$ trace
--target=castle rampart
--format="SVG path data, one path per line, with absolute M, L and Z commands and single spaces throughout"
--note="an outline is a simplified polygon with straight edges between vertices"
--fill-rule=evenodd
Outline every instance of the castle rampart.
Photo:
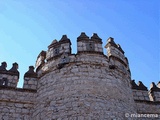
M 95 33 L 89 38 L 83 31 L 77 39 L 77 53 L 72 55 L 71 42 L 67 35 L 63 35 L 59 41 L 55 40 L 48 46 L 48 50 L 44 51 L 41 51 L 37 58 L 35 71 L 33 66 L 29 66 L 29 70 L 25 74 L 23 88 L 17 88 L 17 84 L 19 77 L 18 64 L 14 63 L 12 68 L 9 70 L 6 69 L 7 63 L 3 61 L 0 67 L 0 117 L 4 120 L 58 120 L 62 119 L 67 120 L 73 119 L 78 120 L 99 120 L 128 119 L 125 115 L 126 113 L 131 114 L 143 113 L 144 114 L 160 114 L 160 82 L 156 85 L 152 82 L 150 90 L 140 81 L 137 85 L 134 80 L 131 80 L 131 76 L 128 59 L 124 54 L 124 52 L 120 45 L 115 43 L 113 38 L 109 37 L 106 45 L 107 55 L 103 54 L 102 39 Z M 133 120 L 136 118 L 128 118 Z M 158 117 L 153 119 L 159 119 Z

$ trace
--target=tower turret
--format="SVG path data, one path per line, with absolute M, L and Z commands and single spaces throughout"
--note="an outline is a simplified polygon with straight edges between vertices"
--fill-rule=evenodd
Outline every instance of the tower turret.
M 109 59 L 109 68 L 112 69 L 117 69 L 123 73 L 126 74 L 128 74 L 130 78 L 130 71 L 129 66 L 128 59 L 125 57 L 124 52 L 119 44 L 117 44 L 114 42 L 114 38 L 110 37 L 109 37 L 107 41 L 107 43 L 105 47 L 107 50 L 107 55 Z
M 102 44 L 102 40 L 95 32 L 90 39 L 83 31 L 77 39 L 77 54 L 70 54 L 70 49 L 69 39 L 65 35 L 58 43 L 55 39 L 49 47 L 49 49 L 47 52 L 47 60 L 42 68 L 39 69 L 37 73 L 39 78 L 38 82 L 37 95 L 36 100 L 39 101 L 35 103 L 36 109 L 33 114 L 33 119 L 87 119 L 85 120 L 92 119 L 102 120 L 109 119 L 114 119 L 118 118 L 123 120 L 125 113 L 135 113 L 136 111 L 134 107 L 134 100 L 132 95 L 132 91 L 130 87 L 130 78 L 126 74 L 122 76 L 120 69 L 113 70 L 109 68 L 109 61 L 107 56 L 103 54 Z M 121 58 L 113 59 L 110 55 L 110 60 L 114 61 L 118 67 L 122 65 L 126 67 L 123 68 L 126 69 L 127 63 L 126 61 L 120 60 Z M 64 46 L 67 52 L 60 52 L 62 47 L 61 43 L 66 42 L 66 47 Z M 53 52 L 60 46 L 58 54 L 53 54 Z M 116 46 L 118 50 L 122 52 L 121 46 Z M 112 114 L 112 116 L 107 116 L 108 112 Z M 109 45 L 109 49 L 115 46 Z M 43 112 L 38 111 L 41 109 Z
M 64 53 L 72 54 L 71 53 L 71 44 L 70 39 L 66 36 L 68 35 L 63 35 L 59 42 L 56 40 L 53 41 L 48 47 L 47 55 L 46 56 L 46 60 L 48 61 L 52 59 L 55 59 L 60 56 Z
M 46 51 L 41 51 L 37 58 L 35 66 L 36 67 L 36 71 L 37 71 L 44 65 L 46 57 Z
M 77 37 L 77 51 L 78 53 L 85 52 L 94 53 L 98 53 L 103 54 L 102 43 L 102 39 L 95 33 L 93 33 L 93 35 L 90 40 L 89 38 L 83 31 L 79 37 Z

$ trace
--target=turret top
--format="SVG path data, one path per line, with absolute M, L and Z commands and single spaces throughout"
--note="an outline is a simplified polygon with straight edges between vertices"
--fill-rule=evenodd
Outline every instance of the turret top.
M 34 67 L 33 66 L 29 66 L 29 70 L 25 73 L 24 77 L 32 77 L 36 78 L 37 77 L 37 73 L 34 72 Z
M 71 40 L 66 36 L 68 35 L 63 35 L 61 39 L 60 40 L 60 41 L 69 40 Z
M 6 62 L 2 62 L 0 67 L 0 71 L 6 71 L 7 63 Z
M 89 40 L 89 37 L 84 33 L 86 32 L 81 32 L 81 34 L 78 38 L 77 36 L 77 40 L 86 39 L 84 40 Z

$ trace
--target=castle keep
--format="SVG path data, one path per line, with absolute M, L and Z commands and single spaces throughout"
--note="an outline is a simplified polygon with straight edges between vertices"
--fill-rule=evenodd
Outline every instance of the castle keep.
M 151 114 L 158 115 L 151 118 L 143 117 L 143 120 L 160 119 L 160 82 L 156 85 L 155 83 L 151 83 L 150 90 L 140 81 L 137 85 L 134 80 L 131 80 L 131 75 L 128 61 L 120 45 L 115 43 L 113 38 L 108 38 L 105 48 L 107 51 L 107 55 L 103 54 L 102 40 L 95 32 L 92 37 L 88 37 L 83 31 L 77 39 L 77 53 L 72 55 L 71 46 L 71 40 L 64 34 L 59 41 L 55 40 L 49 45 L 47 51 L 41 51 L 37 58 L 35 69 L 35 71 L 33 66 L 29 66 L 29 70 L 24 75 L 24 81 L 23 88 L 17 88 L 17 84 L 19 79 L 18 63 L 14 63 L 11 69 L 7 70 L 7 63 L 3 61 L 0 67 L 0 119 L 3 120 L 129 120 L 136 120 L 137 119 L 142 120 L 142 118 L 138 118 L 138 116 L 130 116 L 133 114 L 137 115 L 140 114 Z

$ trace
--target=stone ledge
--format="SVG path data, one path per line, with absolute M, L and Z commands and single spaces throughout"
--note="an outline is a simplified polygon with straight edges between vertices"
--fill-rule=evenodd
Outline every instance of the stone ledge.
M 0 100 L 0 103 L 4 102 L 11 103 L 16 103 L 29 104 L 35 104 L 32 102 L 18 101 L 8 100 Z
M 103 52 L 91 51 L 78 51 L 77 55 L 83 53 L 87 53 L 96 54 L 103 55 L 104 53 Z
M 104 43 L 101 41 L 91 39 L 85 40 L 87 39 L 78 39 L 77 42 L 81 42 L 81 41 L 86 43 L 91 42 L 102 44 Z
M 108 57 L 110 58 L 108 59 L 112 58 L 117 60 L 121 63 L 126 67 L 127 67 L 127 65 L 124 61 L 119 58 L 115 56 L 112 55 Z
M 87 64 L 92 65 L 90 64 L 97 66 L 104 66 L 104 63 L 99 63 L 91 62 L 93 63 L 89 62 L 75 61 L 73 62 L 69 62 L 67 65 L 67 67 L 73 64 L 77 65 L 78 64 L 89 65 Z M 37 78 L 39 79 L 44 76 L 48 73 L 52 71 L 60 70 L 59 71 L 61 70 L 59 69 L 55 66 L 51 68 L 50 69 L 50 70 L 45 71 Z
M 38 91 L 36 90 L 30 89 L 16 88 L 4 86 L 0 86 L 0 90 L 11 90 L 23 92 L 29 92 L 36 93 Z
M 62 53 L 60 54 L 59 54 L 55 56 L 51 57 L 48 59 L 47 60 L 46 64 L 49 60 L 50 61 L 55 60 L 59 58 L 64 54 Z M 70 56 L 70 55 L 74 55 L 69 52 L 66 53 Z M 43 64 L 44 65 L 46 63 Z M 42 67 L 43 67 L 43 66 L 42 66 Z
M 137 103 L 144 103 L 154 105 L 160 105 L 160 101 L 153 101 L 141 100 L 133 100 Z

